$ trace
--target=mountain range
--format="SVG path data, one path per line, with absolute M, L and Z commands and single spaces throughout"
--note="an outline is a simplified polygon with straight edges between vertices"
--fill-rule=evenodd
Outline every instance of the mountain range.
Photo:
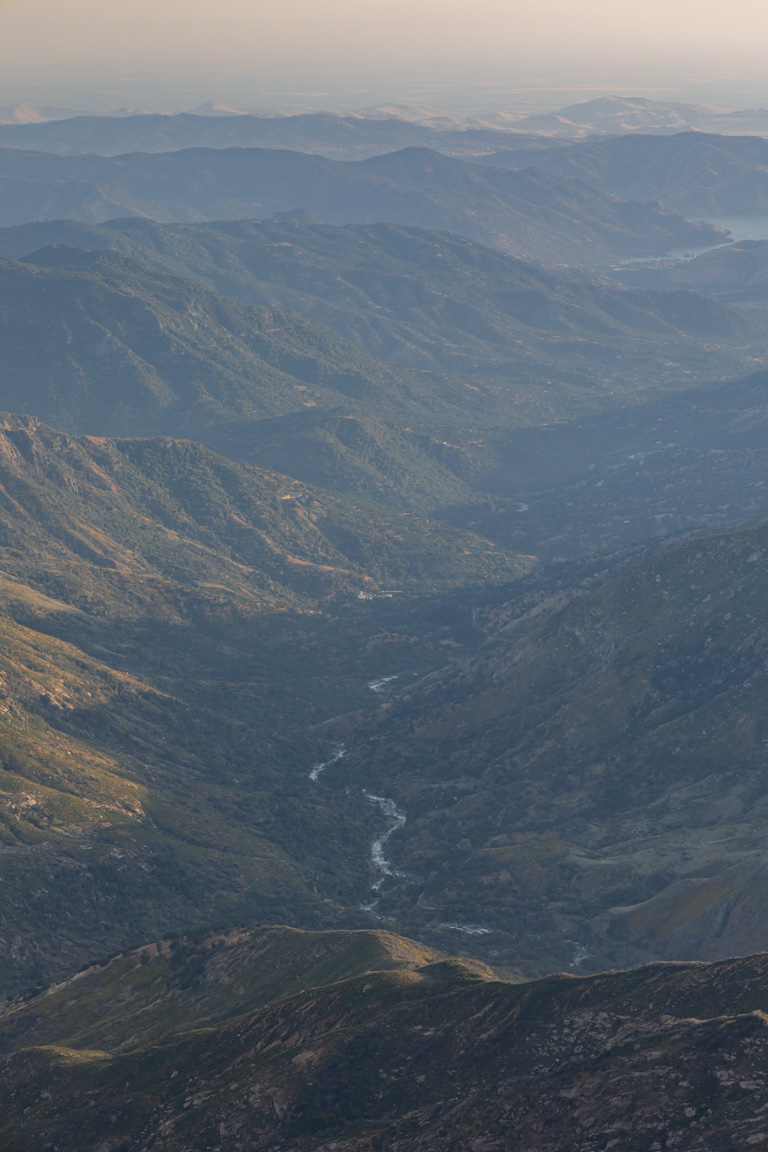
M 340 115 L 328 111 L 286 116 L 261 116 L 250 114 L 214 115 L 209 114 L 181 113 L 172 115 L 145 113 L 116 117 L 94 116 L 51 117 L 47 122 L 0 123 L 0 148 L 17 148 L 68 155 L 88 153 L 111 157 L 132 152 L 163 152 L 189 148 L 284 148 L 341 160 L 356 160 L 410 146 L 429 147 L 455 155 L 469 156 L 497 147 L 536 146 L 537 138 L 535 134 L 511 133 L 500 126 L 465 127 L 457 123 L 444 128 L 401 116 Z
M 631 97 L 608 95 L 570 105 L 555 112 L 504 119 L 505 125 L 517 132 L 529 132 L 562 139 L 602 135 L 616 136 L 633 133 L 673 134 L 692 129 L 711 134 L 768 136 L 768 110 L 763 108 L 742 110 L 651 99 L 646 97 Z
M 6 355 L 0 405 L 24 410 L 66 432 L 99 435 L 193 437 L 220 451 L 315 484 L 418 510 L 479 505 L 491 491 L 512 493 L 535 485 L 538 466 L 522 443 L 510 453 L 503 440 L 503 430 L 582 417 L 626 401 L 693 386 L 697 370 L 729 378 L 762 361 L 767 324 L 694 295 L 625 290 L 610 283 L 549 273 L 454 237 L 387 226 L 347 229 L 291 224 L 242 224 L 178 229 L 130 220 L 118 229 L 51 224 L 10 231 L 0 243 L 65 237 L 126 247 L 173 268 L 201 266 L 204 277 L 270 305 L 243 304 L 117 251 L 50 246 L 22 261 L 0 260 L 0 331 Z M 274 306 L 280 301 L 316 311 L 358 344 L 304 314 Z M 401 363 L 395 366 L 370 355 L 366 346 Z
M 327 328 L 298 313 L 242 305 L 116 253 L 54 248 L 38 255 L 39 264 L 4 261 L 0 270 L 6 367 L 4 399 L 7 408 L 20 407 L 65 431 L 97 434 L 190 436 L 244 459 L 268 461 L 289 472 L 291 459 L 303 461 L 302 477 L 396 501 L 406 488 L 412 505 L 473 501 L 472 492 L 460 475 L 440 460 L 428 435 L 423 442 L 402 428 L 402 420 L 446 422 L 466 388 L 457 380 L 413 377 L 369 356 Z M 300 447 L 284 445 L 289 426 Z M 284 444 L 279 460 L 275 455 L 276 444 Z
M 165 225 L 132 217 L 98 226 L 69 221 L 55 221 L 0 230 L 0 253 L 38 265 L 87 270 L 89 258 L 71 247 L 119 252 L 243 302 L 269 308 L 291 309 L 313 316 L 375 356 L 407 369 L 502 379 L 519 392 L 533 384 L 538 407 L 545 403 L 540 381 L 546 380 L 550 403 L 569 404 L 595 394 L 635 395 L 649 387 L 651 376 L 681 383 L 696 375 L 729 375 L 754 363 L 747 348 L 762 339 L 761 319 L 722 309 L 700 296 L 618 289 L 611 281 L 576 272 L 543 269 L 454 235 L 392 225 L 334 227 L 298 221 L 233 222 L 196 225 Z M 91 257 L 93 272 L 119 278 L 121 262 Z
M 762 244 L 732 243 L 695 259 L 659 255 L 723 242 L 725 232 L 674 214 L 660 202 L 760 202 L 763 140 L 669 131 L 696 109 L 610 98 L 565 110 L 534 139 L 501 115 L 498 128 L 393 105 L 355 116 L 256 117 L 213 106 L 188 116 L 91 117 L 0 128 L 18 142 L 36 138 L 55 151 L 0 148 L 0 517 L 0 995 L 0 1148 L 5 1152 L 631 1152 L 731 1152 L 767 1143 L 766 1088 L 768 643 L 768 323 L 762 301 Z
M 671 135 L 630 134 L 567 144 L 555 149 L 499 152 L 476 158 L 474 163 L 523 170 L 534 163 L 538 169 L 581 181 L 600 192 L 646 203 L 657 203 L 693 219 L 719 217 L 765 215 L 768 208 L 768 141 L 758 136 L 722 136 L 695 130 Z
M 5 863 L 15 882 L 2 888 L 4 981 L 10 989 L 65 973 L 94 950 L 142 943 L 165 921 L 178 929 L 229 916 L 286 917 L 306 926 L 381 916 L 437 948 L 457 947 L 524 977 L 563 966 L 603 967 L 661 958 L 713 958 L 765 946 L 761 930 L 762 615 L 766 529 L 700 535 L 735 458 L 744 473 L 751 453 L 703 454 L 689 480 L 700 505 L 705 472 L 713 493 L 691 517 L 694 538 L 631 550 L 531 571 L 531 560 L 488 539 L 527 518 L 491 509 L 477 534 L 348 499 L 223 459 L 198 446 L 173 440 L 71 439 L 23 416 L 4 421 L 2 538 L 4 665 L 2 733 Z M 594 478 L 570 512 L 584 535 L 606 504 L 615 518 L 631 508 L 624 488 L 605 496 L 605 481 Z M 629 491 L 669 498 L 640 461 Z M 758 501 L 763 485 L 758 455 L 751 491 Z M 370 842 L 385 835 L 386 856 L 370 855 Z M 57 912 L 64 891 L 69 914 L 65 933 Z M 552 528 L 536 509 L 540 542 Z M 101 908 L 105 891 L 120 915 Z M 582 552 L 606 544 L 597 533 Z
M 527 974 L 573 962 L 572 939 L 600 966 L 655 956 L 708 955 L 707 948 L 762 946 L 749 924 L 756 883 L 750 837 L 739 832 L 716 861 L 696 839 L 701 800 L 711 795 L 715 823 L 733 805 L 727 776 L 682 785 L 675 774 L 629 812 L 589 809 L 609 795 L 590 775 L 593 759 L 612 764 L 622 803 L 630 797 L 621 765 L 666 759 L 676 731 L 641 726 L 649 670 L 682 660 L 653 690 L 684 724 L 694 714 L 686 679 L 712 637 L 696 630 L 698 603 L 741 587 L 724 640 L 694 685 L 734 757 L 733 715 L 760 715 L 742 680 L 755 674 L 749 661 L 734 664 L 731 700 L 715 682 L 728 650 L 749 650 L 762 596 L 759 532 L 664 551 L 664 567 L 629 569 L 643 554 L 604 555 L 655 536 L 668 549 L 677 531 L 729 524 L 763 510 L 765 377 L 668 391 L 589 424 L 485 431 L 474 449 L 487 471 L 458 484 L 460 451 L 425 433 L 407 434 L 387 406 L 446 404 L 445 385 L 430 376 L 422 389 L 309 319 L 240 305 L 115 252 L 52 248 L 28 262 L 6 261 L 7 348 L 17 348 L 18 383 L 32 399 L 29 348 L 48 349 L 38 399 L 92 436 L 75 440 L 21 416 L 5 419 L 1 568 L 5 574 L 7 859 L 20 897 L 6 904 L 8 983 L 65 970 L 90 947 L 142 942 L 166 920 L 178 928 L 219 915 L 293 915 L 306 925 L 365 916 L 367 827 L 389 827 L 359 789 L 388 799 L 408 822 L 390 841 L 408 883 L 386 882 L 382 911 L 442 949 L 464 936 L 478 954 Z M 533 807 L 514 833 L 482 828 L 486 803 L 498 817 L 517 781 L 466 775 L 463 748 L 474 765 L 505 763 L 510 734 L 540 768 L 539 742 L 563 745 L 556 725 L 566 725 L 577 786 L 553 780 L 544 798 L 551 821 L 578 801 L 582 813 L 548 835 Z M 317 470 L 317 444 L 331 432 L 350 450 L 352 501 L 167 438 L 193 413 L 201 431 L 233 427 L 286 471 Z M 663 846 L 643 848 L 618 890 L 610 839 L 659 816 L 672 790 L 690 786 L 683 808 L 692 867 L 670 874 Z M 716 863 L 712 917 L 725 884 L 740 911 L 712 944 L 706 917 L 675 935 L 664 928 L 667 903 Z M 640 669 L 595 736 L 587 722 L 595 709 L 569 694 L 604 667 L 608 629 L 619 680 L 633 645 L 640 644 Z M 451 526 L 415 513 L 428 459 L 445 470 L 430 475 L 472 508 Z M 391 483 L 395 459 L 404 469 L 394 512 L 365 502 L 359 494 L 362 461 Z M 291 408 L 299 379 L 318 399 L 352 364 L 361 382 L 357 397 L 332 392 L 329 410 Z M 583 556 L 603 551 L 602 560 L 540 569 L 508 593 L 492 590 L 531 568 L 521 554 Z M 457 799 L 443 810 L 430 777 L 435 725 L 451 755 L 446 779 Z M 103 389 L 103 369 L 85 353 L 110 339 L 118 346 L 122 392 Z M 538 655 L 524 676 L 504 655 L 517 618 Z M 307 794 L 308 765 L 326 758 L 321 741 L 347 742 L 347 755 Z M 55 910 L 73 868 L 83 879 L 64 946 Z M 651 596 L 637 625 L 638 588 L 654 587 L 659 574 L 673 602 L 665 617 Z M 498 865 L 512 880 L 487 883 L 500 836 L 523 852 Z M 109 422 L 135 430 L 141 418 L 145 440 L 93 439 Z M 576 633 L 592 654 L 554 676 Z M 604 856 L 604 889 L 581 890 L 572 871 L 578 859 L 593 884 Z M 97 911 L 103 884 L 122 908 L 119 923 Z M 494 468 L 502 491 L 483 513 L 479 495 Z M 695 733 L 679 771 L 708 762 Z M 333 449 L 325 479 L 343 488 L 343 458 Z M 265 397 L 285 414 L 241 422 Z M 237 861 L 221 858 L 222 846 L 249 827 Z M 736 790 L 760 770 L 747 744 Z M 297 820 L 305 829 L 310 862 L 289 845 Z M 193 845 L 201 899 L 193 903 L 187 844 Z M 466 665 L 445 658 L 471 654 L 483 642 L 496 651 Z M 253 802 L 272 813 L 252 842 Z M 530 628 L 577 593 L 539 637 Z M 443 666 L 445 670 L 413 691 L 408 678 Z M 636 916 L 617 912 L 633 897 L 651 904 Z M 340 831 L 325 845 L 316 830 L 330 820 Z M 582 818 L 605 845 L 579 840 Z M 465 726 L 465 696 L 482 733 Z M 702 570 L 713 589 L 690 594 Z M 207 398 L 206 372 L 217 381 L 216 404 Z M 46 877 L 46 896 L 29 896 L 39 875 Z M 390 453 L 377 461 L 371 429 Z M 624 734 L 622 708 L 641 725 Z M 393 585 L 406 599 L 375 599 Z M 522 512 L 509 499 L 517 492 L 531 502 Z M 564 845 L 541 873 L 553 840 Z M 369 714 L 378 698 L 386 703 L 380 721 Z M 545 906 L 531 895 L 552 883 Z M 559 908 L 566 874 L 571 902 Z M 544 720 L 525 702 L 532 691 Z M 307 890 L 308 867 L 321 894 Z M 260 748 L 257 775 L 248 753 Z M 588 725 L 577 738 L 573 716 Z
M 693 223 L 660 208 L 603 195 L 574 180 L 535 169 L 516 172 L 497 167 L 487 169 L 422 148 L 411 148 L 359 162 L 342 162 L 274 148 L 189 149 L 155 154 L 137 153 L 118 157 L 64 156 L 0 149 L 1 226 L 66 217 L 97 223 L 119 216 L 136 215 L 167 222 L 270 217 L 281 212 L 308 214 L 328 224 L 388 222 L 453 231 L 519 256 L 560 264 L 596 265 L 622 257 L 653 255 L 677 247 L 713 245 L 726 234 L 706 223 Z
M 0 108 L 0 146 L 66 154 L 91 153 L 113 156 L 133 151 L 158 152 L 193 147 L 282 147 L 339 159 L 357 159 L 408 146 L 429 147 L 446 154 L 469 157 L 499 148 L 548 147 L 550 142 L 604 135 L 616 136 L 632 133 L 672 134 L 688 130 L 724 135 L 768 135 L 768 111 L 759 108 L 740 110 L 636 97 L 609 95 L 566 106 L 556 111 L 532 114 L 497 112 L 472 117 L 425 106 L 393 103 L 346 115 L 329 111 L 282 115 L 259 115 L 211 103 L 184 113 L 129 112 L 89 115 L 61 108 L 25 104 Z

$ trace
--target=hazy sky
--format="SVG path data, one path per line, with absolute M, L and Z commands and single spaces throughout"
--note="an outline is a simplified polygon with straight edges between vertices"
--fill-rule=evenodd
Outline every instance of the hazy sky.
M 215 4 L 191 0 L 0 0 L 0 72 L 5 92 L 12 81 L 68 80 L 81 84 L 87 75 L 114 76 L 168 69 L 169 74 L 193 76 L 196 67 L 218 75 L 252 69 L 324 76 L 339 68 L 433 69 L 458 62 L 465 67 L 504 67 L 533 75 L 545 65 L 569 67 L 595 59 L 641 70 L 676 60 L 689 64 L 718 54 L 725 60 L 763 54 L 768 46 L 768 0 L 646 0 L 635 4 L 622 0 L 216 0 Z

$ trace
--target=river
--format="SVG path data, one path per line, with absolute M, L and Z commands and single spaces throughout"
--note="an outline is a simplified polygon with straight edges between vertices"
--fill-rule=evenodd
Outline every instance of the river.
M 384 848 L 391 835 L 406 824 L 406 816 L 391 799 L 374 795 L 364 791 L 365 798 L 372 804 L 377 806 L 390 821 L 388 829 L 372 842 L 370 854 L 371 863 L 378 875 L 371 886 L 371 892 L 379 892 L 386 878 L 390 876 L 402 877 L 404 874 L 395 869 L 391 863 L 384 855 Z M 379 901 L 377 896 L 371 903 L 363 906 L 366 910 L 371 911 Z
M 375 917 L 381 919 L 376 909 L 380 901 L 380 892 L 387 877 L 405 878 L 405 874 L 394 867 L 385 854 L 385 848 L 391 836 L 406 824 L 406 816 L 393 799 L 372 794 L 363 789 L 363 794 L 368 802 L 379 809 L 388 820 L 387 829 L 371 842 L 369 858 L 375 877 L 370 886 L 371 899 L 360 904 L 361 909 Z M 347 746 L 341 742 L 331 745 L 331 754 L 327 760 L 314 764 L 308 775 L 310 781 L 316 783 L 323 772 L 347 755 Z M 451 922 L 438 924 L 439 929 L 456 931 L 471 936 L 489 935 L 492 930 L 481 926 Z M 398 677 L 390 676 L 370 683 L 368 687 L 375 691 L 381 686 Z
M 309 774 L 310 781 L 316 782 L 324 771 L 333 764 L 337 762 L 346 755 L 347 749 L 343 743 L 337 743 L 332 746 L 332 754 L 327 761 L 321 762 L 314 764 Z
M 387 684 L 399 678 L 400 674 L 394 674 L 372 681 L 367 684 L 368 689 L 376 693 L 380 693 L 384 691 Z

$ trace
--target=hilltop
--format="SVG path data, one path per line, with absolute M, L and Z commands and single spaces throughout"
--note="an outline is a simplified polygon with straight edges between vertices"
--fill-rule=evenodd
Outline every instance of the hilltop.
M 166 938 L 116 956 L 99 965 L 85 965 L 80 972 L 46 990 L 45 996 L 18 996 L 0 1008 L 0 1050 L 5 1054 L 15 1049 L 43 1043 L 75 1043 L 78 1048 L 130 1051 L 209 1028 L 295 996 L 308 988 L 327 987 L 376 972 L 409 972 L 444 959 L 441 953 L 383 930 L 346 930 L 310 931 L 284 926 L 257 927 L 246 925 L 201 931 L 191 936 Z M 474 970 L 484 975 L 483 966 L 475 963 Z
M 555 112 L 515 118 L 508 126 L 516 132 L 528 132 L 561 139 L 606 135 L 614 136 L 632 133 L 676 134 L 691 129 L 710 134 L 731 135 L 766 135 L 768 131 L 768 110 L 762 108 L 742 110 L 651 99 L 644 97 L 631 97 L 608 95 L 570 105 Z

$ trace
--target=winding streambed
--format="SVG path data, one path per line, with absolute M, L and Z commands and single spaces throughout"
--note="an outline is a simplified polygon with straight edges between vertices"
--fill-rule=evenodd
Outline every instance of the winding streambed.
M 346 745 L 342 743 L 332 744 L 332 754 L 327 761 L 316 763 L 312 768 L 309 774 L 309 780 L 316 783 L 322 772 L 345 756 L 347 751 Z
M 451 930 L 472 936 L 490 935 L 492 930 L 484 927 L 473 925 L 466 925 L 455 923 L 439 923 L 438 928 L 445 930 Z
M 379 808 L 390 821 L 389 827 L 384 833 L 374 840 L 371 846 L 370 857 L 371 862 L 378 875 L 371 886 L 371 891 L 375 893 L 379 892 L 386 878 L 390 876 L 400 877 L 405 875 L 393 867 L 384 854 L 384 848 L 391 835 L 406 824 L 406 815 L 396 807 L 395 802 L 391 799 L 374 795 L 364 791 L 364 795 L 369 802 Z M 379 901 L 378 895 L 371 901 L 361 906 L 369 912 L 375 908 Z
M 380 693 L 384 691 L 387 684 L 399 678 L 401 674 L 394 674 L 367 683 L 368 689 L 376 693 Z
M 379 918 L 375 910 L 380 901 L 380 892 L 387 877 L 404 878 L 405 874 L 394 867 L 385 854 L 385 847 L 391 836 L 406 824 L 406 816 L 393 799 L 372 794 L 363 789 L 363 794 L 368 802 L 379 809 L 389 822 L 386 830 L 372 841 L 369 858 L 376 877 L 369 887 L 373 898 L 360 904 L 361 909 Z M 336 743 L 331 746 L 331 754 L 327 760 L 313 765 L 308 775 L 310 782 L 316 783 L 323 772 L 344 757 L 348 750 L 344 743 Z M 489 935 L 492 930 L 478 925 L 468 925 L 452 922 L 438 924 L 439 929 L 456 931 L 471 936 Z M 399 676 L 395 675 L 371 682 L 367 686 L 374 692 L 382 691 L 385 685 Z
M 372 805 L 377 806 L 389 821 L 387 829 L 372 842 L 370 850 L 370 861 L 377 875 L 371 886 L 371 893 L 378 893 L 387 877 L 400 877 L 405 875 L 394 867 L 384 854 L 385 845 L 394 832 L 406 824 L 406 816 L 397 806 L 394 800 L 374 795 L 363 790 L 363 794 Z M 342 743 L 337 743 L 332 746 L 332 753 L 327 760 L 313 765 L 308 775 L 309 780 L 313 783 L 317 783 L 322 773 L 345 756 L 347 752 L 347 746 Z M 375 895 L 372 900 L 360 906 L 365 910 L 372 913 L 379 901 L 379 897 Z M 392 676 L 373 683 L 384 684 L 397 677 Z

